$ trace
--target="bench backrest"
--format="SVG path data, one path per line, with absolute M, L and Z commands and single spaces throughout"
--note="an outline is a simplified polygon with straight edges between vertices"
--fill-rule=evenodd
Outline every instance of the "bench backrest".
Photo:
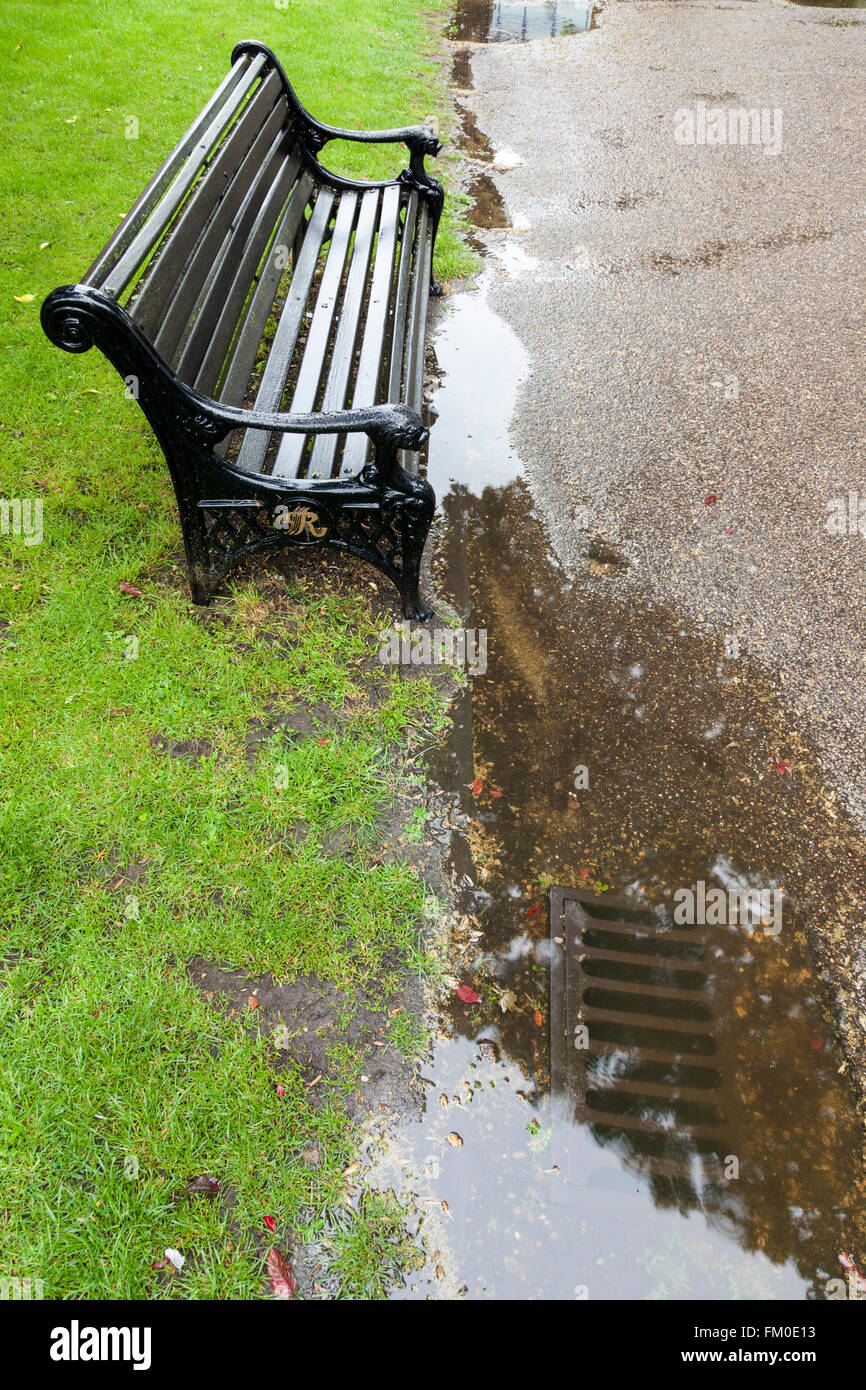
M 235 407 L 254 397 L 258 409 L 327 410 L 401 400 L 420 410 L 424 327 L 432 256 L 431 225 L 426 204 L 403 182 L 369 185 L 328 175 L 317 162 L 303 123 L 303 112 L 277 65 L 255 49 L 241 54 L 200 115 L 178 143 L 85 276 L 85 282 L 116 299 L 183 383 Z M 305 441 L 302 435 L 282 439 L 274 470 L 289 475 L 329 476 L 332 471 L 357 472 L 367 456 L 367 437 L 358 434 L 339 446 L 335 436 Z M 259 471 L 276 443 L 260 430 L 224 443 L 246 470 Z
M 314 194 L 314 180 L 304 163 L 279 72 L 268 68 L 265 55 L 242 55 L 153 179 L 88 272 L 84 282 L 117 299 L 182 381 L 209 395 L 231 365 L 227 361 L 240 318 L 270 248 L 276 243 L 290 248 L 305 224 Z M 287 262 L 274 255 L 273 273 L 278 279 Z

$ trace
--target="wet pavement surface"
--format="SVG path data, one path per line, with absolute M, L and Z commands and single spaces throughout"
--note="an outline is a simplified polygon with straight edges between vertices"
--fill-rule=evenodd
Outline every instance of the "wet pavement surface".
M 550 402 L 551 373 L 540 370 L 536 349 L 555 352 L 544 315 L 531 335 L 515 309 L 527 287 L 545 283 L 539 239 L 521 235 L 522 202 L 508 193 L 523 166 L 495 159 L 515 130 L 477 117 L 471 79 L 478 50 L 457 49 L 454 69 L 467 102 L 462 127 L 470 174 L 506 191 L 492 212 L 482 199 L 473 217 L 488 258 L 480 279 L 445 301 L 433 345 L 429 474 L 444 514 L 434 565 L 437 587 L 468 626 L 487 630 L 488 664 L 457 698 L 454 728 L 431 768 L 429 829 L 445 857 L 452 888 L 446 992 L 432 1055 L 422 1062 L 425 1113 L 411 1125 L 373 1124 L 366 1154 L 366 1183 L 397 1190 L 410 1208 L 422 1264 L 392 1298 L 817 1299 L 844 1296 L 844 1280 L 866 1264 L 866 1175 L 863 1127 L 857 1115 L 856 1037 L 866 1026 L 855 987 L 866 971 L 862 937 L 850 929 L 863 915 L 866 851 L 860 827 L 826 779 L 824 748 L 806 721 L 792 721 L 785 685 L 747 644 L 657 582 L 658 542 L 612 527 L 594 502 L 583 502 L 579 528 L 560 490 L 559 423 L 509 424 Z M 771 891 L 780 916 L 675 926 L 677 893 L 697 887 Z M 652 189 L 597 182 L 585 205 L 628 214 L 658 196 Z M 634 363 L 621 363 L 604 391 L 621 394 Z M 562 369 L 564 337 L 558 345 L 556 384 L 583 385 Z M 590 1042 L 578 1044 L 575 1028 L 588 1020 Z M 557 486 L 538 482 L 542 464 Z
M 486 238 L 491 255 L 509 259 L 491 285 L 491 304 L 517 332 L 533 361 L 512 428 L 556 552 L 570 573 L 584 573 L 591 543 L 610 545 L 628 557 L 630 584 L 738 639 L 747 654 L 780 673 L 795 723 L 813 733 L 833 783 L 866 828 L 866 642 L 866 514 L 839 536 L 827 530 L 833 499 L 866 502 L 862 346 L 866 317 L 866 165 L 861 155 L 866 88 L 866 10 L 743 2 L 634 3 L 614 0 L 588 33 L 529 43 L 471 46 L 472 88 L 457 93 L 495 152 L 507 146 L 521 161 L 505 171 L 478 163 L 496 189 L 501 231 Z M 679 112 L 765 111 L 779 144 L 678 144 Z

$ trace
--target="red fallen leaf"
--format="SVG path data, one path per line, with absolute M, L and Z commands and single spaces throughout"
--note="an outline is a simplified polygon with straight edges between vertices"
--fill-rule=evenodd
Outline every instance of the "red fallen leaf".
M 589 877 L 591 872 L 589 868 L 582 868 L 579 873 L 579 877 L 582 879 Z
M 792 765 L 790 762 L 782 760 L 778 761 L 774 760 L 774 766 L 779 775 L 783 775 L 788 771 L 789 771 Z
M 291 1267 L 285 1258 L 276 1247 L 272 1247 L 267 1251 L 266 1262 L 266 1272 L 271 1289 L 276 1299 L 281 1300 L 288 1300 L 295 1296 L 297 1289 L 297 1284 Z
M 256 997 L 251 995 L 248 998 L 247 1002 L 250 1009 L 257 1009 L 259 1006 L 259 1001 Z
M 318 739 L 317 738 L 316 743 L 320 746 L 326 746 L 329 744 L 330 740 L 326 738 Z
M 526 919 L 533 921 L 537 919 L 541 911 L 541 903 L 535 903 L 525 910 L 525 915 Z
M 504 792 L 500 790 L 491 789 L 489 795 L 493 798 L 500 798 L 504 796 Z
M 716 503 L 717 499 L 717 495 L 713 493 L 706 495 L 704 502 L 705 505 L 711 505 Z
M 272 1233 L 275 1231 L 276 1227 L 275 1219 L 271 1216 L 264 1216 L 264 1225 Z
M 540 1011 L 536 1010 L 534 1013 L 534 1022 L 537 1027 L 541 1027 L 543 1023 L 543 1015 Z
M 475 778 L 471 786 L 471 791 L 474 796 L 478 796 L 483 789 L 483 783 L 481 779 Z
M 124 580 L 119 580 L 119 590 L 124 594 L 135 597 L 143 597 L 143 591 L 129 582 Z
M 821 1039 L 813 1039 L 810 1044 L 811 1050 L 819 1050 L 822 1048 L 823 1044 Z
M 170 1267 L 170 1261 L 166 1259 L 162 1259 L 151 1264 L 151 1270 L 158 1270 L 166 1266 Z
M 466 985 L 461 985 L 456 988 L 456 994 L 461 1001 L 467 1004 L 473 1004 L 480 1001 L 480 996 L 470 987 Z
M 282 1098 L 285 1094 L 285 1087 L 281 1084 L 279 1084 L 276 1089 L 276 1093 L 278 1098 Z
M 724 528 L 724 534 L 729 535 L 733 534 L 735 528 L 733 526 Z

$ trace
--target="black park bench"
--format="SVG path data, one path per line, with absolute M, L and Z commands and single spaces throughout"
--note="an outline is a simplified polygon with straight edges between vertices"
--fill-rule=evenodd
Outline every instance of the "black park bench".
M 425 169 L 424 157 L 441 149 L 435 133 L 422 125 L 366 133 L 320 123 L 302 106 L 273 51 L 258 42 L 242 42 L 234 49 L 229 73 L 126 216 L 81 282 L 55 289 L 43 303 L 41 321 L 49 340 L 71 353 L 99 346 L 137 399 L 164 453 L 176 492 L 193 601 L 205 604 L 230 569 L 250 554 L 288 546 L 328 545 L 360 557 L 384 572 L 398 587 L 406 617 L 430 617 L 419 595 L 419 565 L 435 507 L 434 491 L 418 471 L 418 453 L 429 437 L 420 417 L 428 295 L 442 292 L 432 279 L 432 256 L 444 191 Z M 331 139 L 406 145 L 409 165 L 391 181 L 369 182 L 336 176 L 318 161 L 323 146 Z

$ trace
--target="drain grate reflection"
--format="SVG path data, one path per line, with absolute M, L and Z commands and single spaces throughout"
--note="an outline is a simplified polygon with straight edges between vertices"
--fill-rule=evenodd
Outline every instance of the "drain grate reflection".
M 713 971 L 719 956 L 694 928 L 675 928 L 658 914 L 631 906 L 624 900 L 604 900 L 578 889 L 554 888 L 550 890 L 552 953 L 551 977 L 552 1091 L 560 1106 L 558 1170 L 568 1185 L 580 1180 L 570 1156 L 569 1127 L 575 1123 L 589 1126 L 598 1144 L 621 1146 L 642 1170 L 665 1178 L 715 1183 L 723 1178 L 731 1140 L 726 1134 L 725 1075 L 713 1005 Z

